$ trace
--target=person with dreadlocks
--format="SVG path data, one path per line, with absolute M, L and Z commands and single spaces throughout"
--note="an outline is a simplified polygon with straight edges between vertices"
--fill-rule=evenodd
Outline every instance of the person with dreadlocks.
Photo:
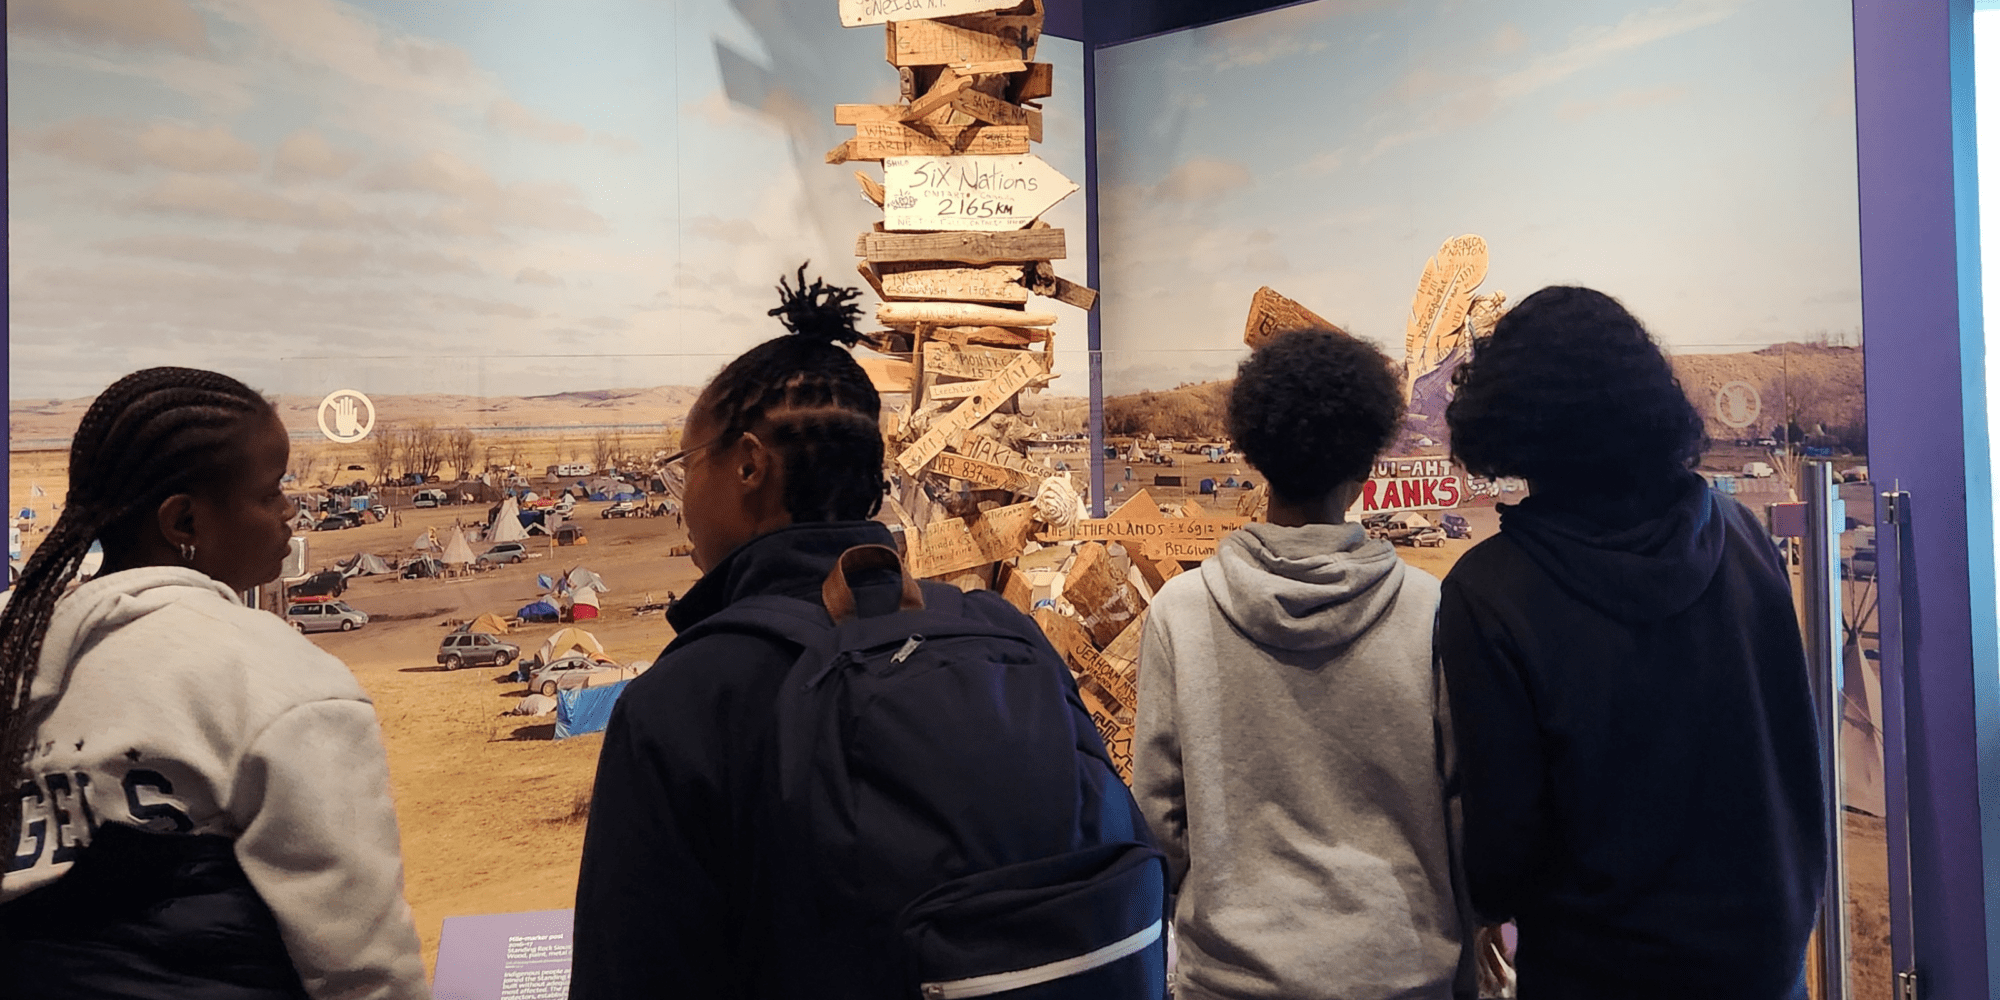
M 806 644 L 720 627 L 750 602 L 786 598 L 803 614 L 828 619 L 822 586 L 839 594 L 830 573 L 850 549 L 896 545 L 887 527 L 871 519 L 882 503 L 884 450 L 877 390 L 846 348 L 856 343 L 857 290 L 806 283 L 802 267 L 797 291 L 782 283 L 783 305 L 772 311 L 792 333 L 761 343 L 730 363 L 705 387 L 690 411 L 682 435 L 685 524 L 702 577 L 666 613 L 679 638 L 618 698 L 600 754 L 576 897 L 572 1000 L 632 1000 L 643 997 L 885 997 L 916 993 L 881 905 L 891 879 L 857 885 L 800 847 L 827 830 L 800 828 L 797 812 L 780 803 L 779 698 Z M 1065 770 L 1089 753 L 1116 794 L 1093 784 L 1086 805 L 1125 806 L 1124 832 L 1144 823 L 1112 768 L 1061 660 L 1047 652 L 1048 676 L 1068 693 L 1019 711 L 1047 723 L 1043 733 L 1085 734 L 1093 749 L 1065 740 L 1057 749 Z M 851 860 L 869 866 L 884 851 L 924 839 L 923 822 L 951 810 L 914 784 L 899 786 L 906 824 L 871 813 L 873 825 L 839 834 L 860 839 Z M 893 612 L 907 595 L 900 572 L 871 568 L 849 576 L 860 620 Z M 994 593 L 965 593 L 960 621 L 1019 631 L 1047 647 L 1033 623 Z M 996 824 L 985 833 L 1017 843 L 1040 843 L 1035 804 L 1020 807 L 995 788 L 965 790 L 1002 806 L 1016 825 Z M 1012 746 L 1016 761 L 1049 745 Z M 802 736 L 797 727 L 783 731 L 795 750 Z
M 401 849 L 375 711 L 347 668 L 270 614 L 241 605 L 236 595 L 277 577 L 289 549 L 291 507 L 280 487 L 289 456 L 289 438 L 271 403 L 232 377 L 188 368 L 152 368 L 127 376 L 106 389 L 87 410 L 72 444 L 67 504 L 0 611 L 0 787 L 12 791 L 0 813 L 0 843 L 12 847 L 0 887 L 0 995 L 57 999 L 75 997 L 409 1000 L 429 995 L 410 911 L 402 895 Z M 72 586 L 93 542 L 101 542 L 105 561 L 95 579 Z

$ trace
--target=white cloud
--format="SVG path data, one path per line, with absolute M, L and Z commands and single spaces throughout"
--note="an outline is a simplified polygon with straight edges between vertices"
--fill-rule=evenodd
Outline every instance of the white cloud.
M 99 44 L 131 49 L 160 47 L 195 55 L 208 54 L 210 46 L 206 27 L 199 14 L 183 0 L 151 0 L 139 3 L 102 0 L 13 0 L 6 4 L 8 33 L 53 38 L 86 45 Z
M 1163 202 L 1206 202 L 1220 199 L 1233 191 L 1249 187 L 1255 182 L 1247 166 L 1236 162 L 1209 158 L 1195 158 L 1180 164 L 1152 188 L 1153 195 Z
M 1690 92 L 1685 85 L 1666 85 L 1658 87 L 1624 91 L 1599 99 L 1567 101 L 1557 109 L 1557 117 L 1570 121 L 1578 121 L 1606 111 L 1625 113 L 1673 103 L 1685 99 Z
M 195 173 L 253 172 L 260 164 L 260 152 L 219 124 L 203 127 L 164 121 L 143 124 L 132 120 L 85 116 L 21 136 L 26 147 L 76 163 L 127 174 L 149 167 Z
M 274 174 L 281 180 L 316 179 L 335 179 L 346 175 L 360 160 L 359 154 L 335 147 L 317 129 L 305 128 L 293 133 L 280 143 L 274 158 Z
M 580 125 L 539 114 L 508 98 L 501 98 L 490 104 L 485 119 L 489 126 L 509 134 L 555 144 L 570 144 L 582 142 L 589 137 L 589 130 Z
M 514 280 L 516 284 L 533 285 L 548 287 L 562 287 L 566 284 L 562 278 L 547 271 L 531 267 L 524 267 L 517 272 Z
M 131 205 L 145 211 L 316 229 L 381 228 L 386 223 L 378 216 L 362 211 L 346 198 L 324 195 L 295 198 L 268 193 L 229 179 L 181 174 L 169 176 L 140 195 Z

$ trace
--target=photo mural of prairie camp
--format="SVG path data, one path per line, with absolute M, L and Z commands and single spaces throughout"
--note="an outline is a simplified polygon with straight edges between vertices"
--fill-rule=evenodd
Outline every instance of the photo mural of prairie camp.
M 845 30 L 839 0 L 701 0 L 543 4 L 219 0 L 102 4 L 23 0 L 8 5 L 10 259 L 9 500 L 21 533 L 15 559 L 32 550 L 64 502 L 68 442 L 95 393 L 126 372 L 162 363 L 219 369 L 274 397 L 289 431 L 301 553 L 273 607 L 352 668 L 379 708 L 402 817 L 410 899 L 432 955 L 444 917 L 569 907 L 599 740 L 557 738 L 603 726 L 599 692 L 629 677 L 671 637 L 661 610 L 696 579 L 671 485 L 656 475 L 700 386 L 733 356 L 780 333 L 776 285 L 809 259 L 808 275 L 874 292 L 857 268 L 856 238 L 884 218 L 853 174 L 876 163 L 828 164 L 828 154 L 856 132 L 834 106 L 892 106 L 903 100 L 897 67 L 883 62 L 882 29 Z M 1036 186 L 1054 185 L 1039 222 L 1068 233 L 1072 253 L 1049 262 L 1049 280 L 1085 281 L 1086 205 L 1047 177 L 1084 178 L 1082 45 L 1051 36 L 1035 54 L 1046 89 L 1034 116 Z M 1080 430 L 1084 407 L 1048 401 L 1087 390 L 1083 310 L 1053 298 L 1036 303 L 1069 331 L 1021 402 L 1025 418 Z M 863 351 L 871 371 L 891 378 L 899 362 Z M 888 267 L 880 278 L 903 290 L 923 277 Z
M 1097 52 L 1103 363 L 1110 505 L 1138 492 L 1168 508 L 1188 499 L 1226 511 L 1253 508 L 1256 474 L 1229 449 L 1224 421 L 1229 379 L 1251 342 L 1291 325 L 1333 325 L 1374 342 L 1402 367 L 1410 415 L 1353 512 L 1417 567 L 1442 577 L 1464 551 L 1499 530 L 1496 506 L 1523 498 L 1526 483 L 1469 479 L 1452 462 L 1442 415 L 1454 369 L 1511 303 L 1549 284 L 1587 285 L 1617 297 L 1660 339 L 1714 443 L 1699 471 L 1754 511 L 1795 499 L 1803 460 L 1831 459 L 1854 526 L 1872 525 L 1873 491 L 1866 470 L 1851 6 L 1823 0 L 1614 0 L 1602 3 L 1323 0 L 1102 49 Z M 1844 737 L 1855 995 L 1889 996 L 1874 537 L 1859 526 L 1842 541 L 1847 675 Z

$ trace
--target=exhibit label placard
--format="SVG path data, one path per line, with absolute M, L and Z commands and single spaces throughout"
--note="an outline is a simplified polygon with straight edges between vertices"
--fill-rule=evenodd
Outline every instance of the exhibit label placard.
M 1037 156 L 1030 154 L 1014 156 L 915 156 L 885 158 L 885 227 L 891 231 L 1008 231 L 1022 229 L 1080 187 Z
M 443 921 L 432 993 L 436 1000 L 562 1000 L 568 996 L 572 957 L 572 909 L 449 917 Z

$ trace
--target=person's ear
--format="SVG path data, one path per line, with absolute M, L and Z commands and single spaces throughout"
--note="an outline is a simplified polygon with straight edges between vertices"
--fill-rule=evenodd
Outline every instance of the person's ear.
M 162 537 L 176 549 L 196 543 L 195 515 L 193 498 L 187 494 L 175 494 L 162 501 L 156 512 L 156 522 Z
M 753 432 L 745 432 L 739 442 L 736 471 L 746 492 L 755 492 L 770 478 L 773 453 Z

